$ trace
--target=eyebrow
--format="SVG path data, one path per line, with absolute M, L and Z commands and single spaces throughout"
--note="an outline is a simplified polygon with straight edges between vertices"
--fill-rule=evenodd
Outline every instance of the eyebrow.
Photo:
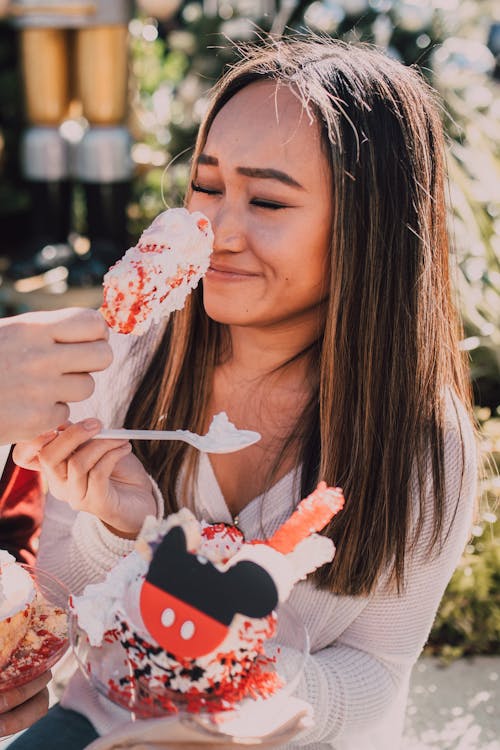
M 272 179 L 277 180 L 289 186 L 304 190 L 302 185 L 292 177 L 283 171 L 272 168 L 245 167 L 241 166 L 235 169 L 238 173 L 251 178 L 264 179 Z M 198 158 L 197 163 L 212 166 L 219 166 L 218 158 L 202 153 Z

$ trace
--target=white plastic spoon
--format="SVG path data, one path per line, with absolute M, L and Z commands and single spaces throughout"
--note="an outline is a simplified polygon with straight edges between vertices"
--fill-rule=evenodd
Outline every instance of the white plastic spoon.
M 214 416 L 206 434 L 202 435 L 185 430 L 143 430 L 121 429 L 107 429 L 96 435 L 93 439 L 102 439 L 175 440 L 183 441 L 206 453 L 228 453 L 235 452 L 258 442 L 261 438 L 260 433 L 254 431 L 237 429 L 229 420 L 225 411 Z

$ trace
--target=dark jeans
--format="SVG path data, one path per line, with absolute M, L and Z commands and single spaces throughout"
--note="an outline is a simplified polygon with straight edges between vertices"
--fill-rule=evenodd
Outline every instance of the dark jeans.
M 46 715 L 21 734 L 8 746 L 7 750 L 83 750 L 99 736 L 93 726 L 83 715 L 71 710 L 63 708 L 57 704 L 51 708 Z

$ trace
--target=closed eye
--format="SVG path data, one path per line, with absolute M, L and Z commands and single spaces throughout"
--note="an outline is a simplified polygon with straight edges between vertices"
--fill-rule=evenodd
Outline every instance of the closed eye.
M 193 192 L 197 192 L 209 195 L 213 195 L 220 194 L 221 191 L 207 188 L 200 185 L 192 181 L 191 184 L 191 188 Z
M 261 208 L 273 210 L 283 209 L 288 207 L 287 205 L 273 201 L 255 198 L 250 201 L 251 205 Z M 208 195 L 220 195 L 222 191 L 205 187 L 192 181 L 191 186 L 192 191 Z
M 280 203 L 259 199 L 252 199 L 251 204 L 258 207 L 268 209 L 275 210 L 287 208 L 288 206 Z

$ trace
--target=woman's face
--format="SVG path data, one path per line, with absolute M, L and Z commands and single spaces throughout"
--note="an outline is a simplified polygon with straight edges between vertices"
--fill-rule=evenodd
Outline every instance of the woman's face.
M 188 209 L 201 211 L 211 220 L 215 238 L 210 267 L 203 281 L 203 295 L 206 312 L 213 320 L 231 325 L 261 327 L 316 323 L 327 295 L 331 214 L 331 181 L 327 161 L 321 149 L 320 132 L 317 123 L 310 118 L 289 88 L 264 81 L 249 85 L 236 94 L 217 114 L 197 163 Z

